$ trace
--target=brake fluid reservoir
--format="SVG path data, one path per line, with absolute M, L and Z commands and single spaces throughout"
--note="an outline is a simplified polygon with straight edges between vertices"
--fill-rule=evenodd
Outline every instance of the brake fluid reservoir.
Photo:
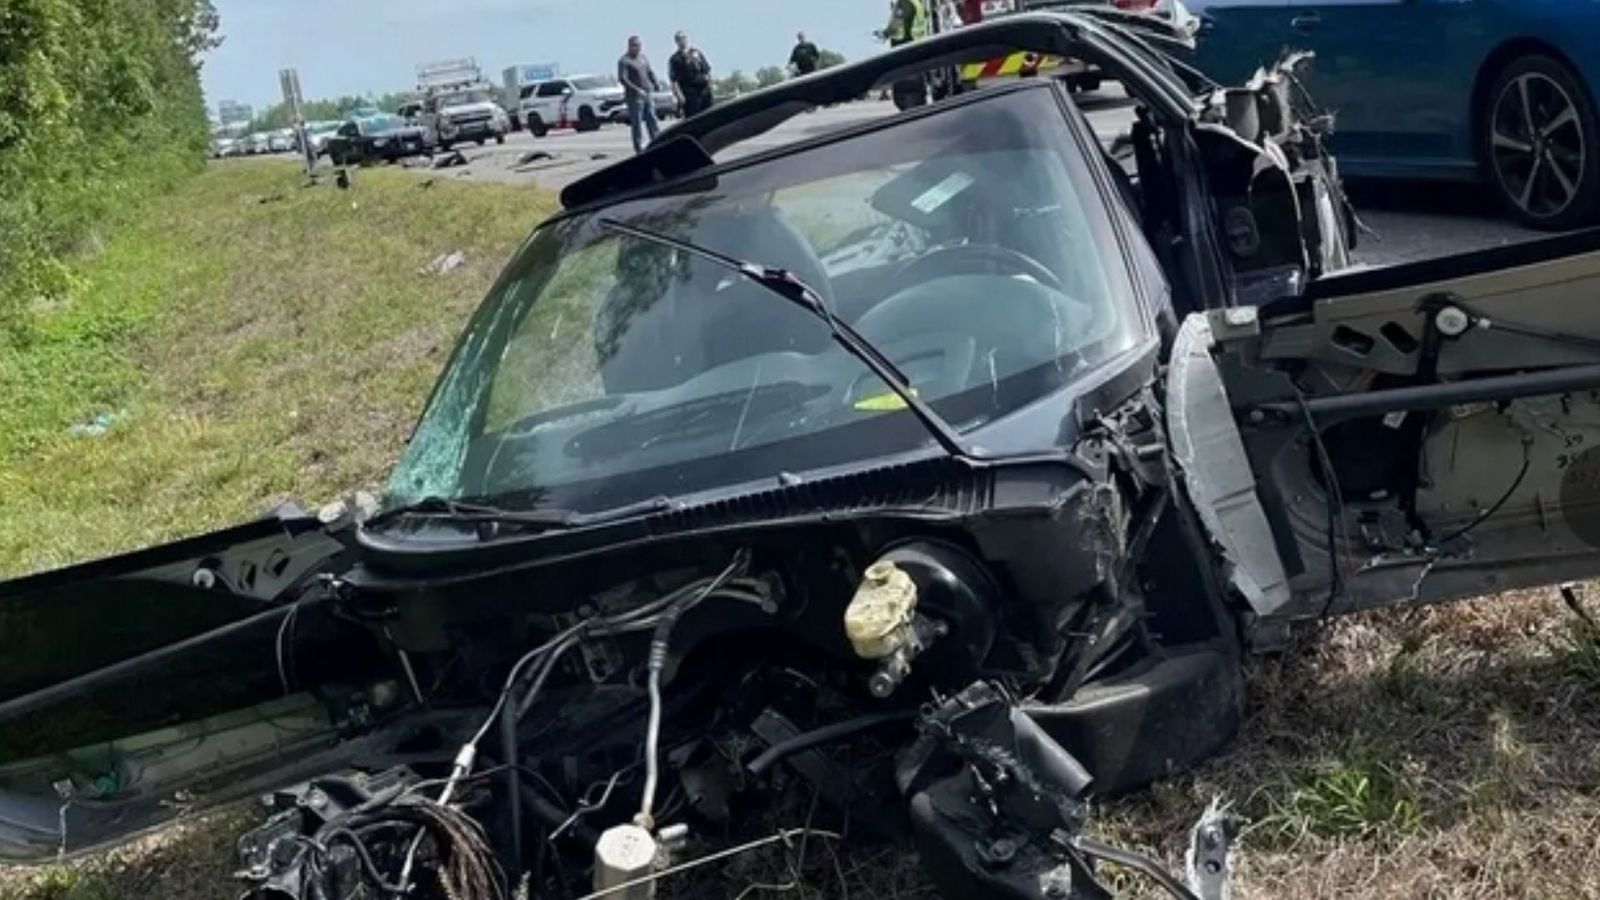
M 908 636 L 917 604 L 917 588 L 910 575 L 893 561 L 880 560 L 869 567 L 845 612 L 844 623 L 847 636 L 858 656 L 864 659 L 880 659 L 891 655 L 903 645 Z

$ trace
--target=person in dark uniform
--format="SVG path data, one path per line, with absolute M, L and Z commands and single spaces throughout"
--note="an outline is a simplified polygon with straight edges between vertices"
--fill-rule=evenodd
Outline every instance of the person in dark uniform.
M 891 46 L 899 46 L 927 36 L 929 32 L 928 6 L 925 0 L 893 0 L 889 22 L 883 32 L 886 39 Z
M 710 64 L 701 50 L 692 46 L 686 33 L 680 31 L 675 34 L 676 51 L 669 60 L 669 77 L 682 115 L 687 118 L 712 107 L 713 99 Z
M 889 21 L 881 34 L 891 47 L 897 47 L 926 37 L 930 32 L 927 0 L 892 0 Z M 904 110 L 924 105 L 927 101 L 927 83 L 923 76 L 919 75 L 895 82 L 892 87 L 892 95 L 897 109 Z
M 803 76 L 811 74 L 819 69 L 821 54 L 818 46 L 808 40 L 806 34 L 802 31 L 797 34 L 797 42 L 791 54 L 789 65 L 797 76 Z

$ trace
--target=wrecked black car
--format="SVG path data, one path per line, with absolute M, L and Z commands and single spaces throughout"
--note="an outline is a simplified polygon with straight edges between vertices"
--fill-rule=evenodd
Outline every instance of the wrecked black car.
M 1137 788 L 1203 760 L 1231 738 L 1242 712 L 1241 658 L 1324 616 L 1383 604 L 1429 602 L 1594 574 L 1600 533 L 1592 523 L 1600 334 L 1572 314 L 1573 288 L 1595 283 L 1600 244 L 1593 236 L 1377 271 L 1348 267 L 1354 229 L 1317 116 L 1293 90 L 1296 61 L 1225 91 L 1167 59 L 1169 36 L 1093 16 L 1033 14 L 965 29 L 743 98 L 675 126 L 651 151 L 575 184 L 518 253 L 465 330 L 377 510 L 284 511 L 258 523 L 0 585 L 0 859 L 25 860 L 82 852 L 159 825 L 181 811 L 268 793 L 279 811 L 240 840 L 240 874 L 252 896 L 274 900 L 410 893 L 427 897 L 646 896 L 684 866 L 770 841 L 838 836 L 915 848 L 928 879 L 947 897 L 1103 898 L 1102 862 L 1143 870 L 1175 897 L 1217 896 L 1227 847 L 1214 823 L 1197 828 L 1195 867 L 1185 878 L 1083 834 L 1088 800 Z M 913 73 L 1024 51 L 1080 58 L 1121 81 L 1137 108 L 1132 131 L 1103 148 L 1061 81 L 1026 78 L 729 163 L 717 154 L 813 106 L 845 101 Z

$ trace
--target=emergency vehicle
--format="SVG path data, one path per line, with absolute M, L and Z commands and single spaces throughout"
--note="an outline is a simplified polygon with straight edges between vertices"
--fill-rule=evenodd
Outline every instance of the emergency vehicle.
M 1180 0 L 947 0 L 936 5 L 932 21 L 935 32 L 1017 13 L 1050 10 L 1066 10 L 1076 7 L 1111 7 L 1129 14 L 1144 14 L 1169 19 L 1179 28 L 1192 30 L 1197 21 L 1183 6 Z M 1060 78 L 1073 90 L 1088 92 L 1098 90 L 1103 80 L 1103 74 L 1088 64 L 1069 58 L 1031 53 L 1015 53 L 1004 57 L 962 66 L 957 76 L 962 87 L 971 87 L 990 79 L 1044 76 Z

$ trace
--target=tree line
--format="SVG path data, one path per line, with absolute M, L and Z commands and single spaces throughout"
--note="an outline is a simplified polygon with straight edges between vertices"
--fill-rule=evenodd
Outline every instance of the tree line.
M 307 122 L 322 121 L 340 121 L 346 119 L 352 111 L 365 108 L 394 113 L 409 100 L 414 98 L 414 93 L 404 92 L 393 92 L 377 96 L 345 95 L 328 99 L 309 100 L 302 103 L 302 115 Z M 269 107 L 250 122 L 248 130 L 252 132 L 275 130 L 292 126 L 293 122 L 290 109 L 286 104 L 280 103 Z
M 779 83 L 789 78 L 787 69 L 782 66 L 768 66 L 756 70 L 753 75 L 748 75 L 741 70 L 736 69 L 723 78 L 713 80 L 713 94 L 720 98 L 735 96 Z M 819 66 L 824 69 L 843 64 L 846 60 L 843 55 L 835 51 L 824 49 L 820 51 Z
M 218 19 L 210 0 L 5 0 L 0 3 L 0 343 L 26 338 L 28 309 L 71 294 L 75 281 L 70 260 L 103 224 L 151 193 L 199 169 L 205 159 L 209 130 L 199 78 L 199 54 L 215 45 Z

